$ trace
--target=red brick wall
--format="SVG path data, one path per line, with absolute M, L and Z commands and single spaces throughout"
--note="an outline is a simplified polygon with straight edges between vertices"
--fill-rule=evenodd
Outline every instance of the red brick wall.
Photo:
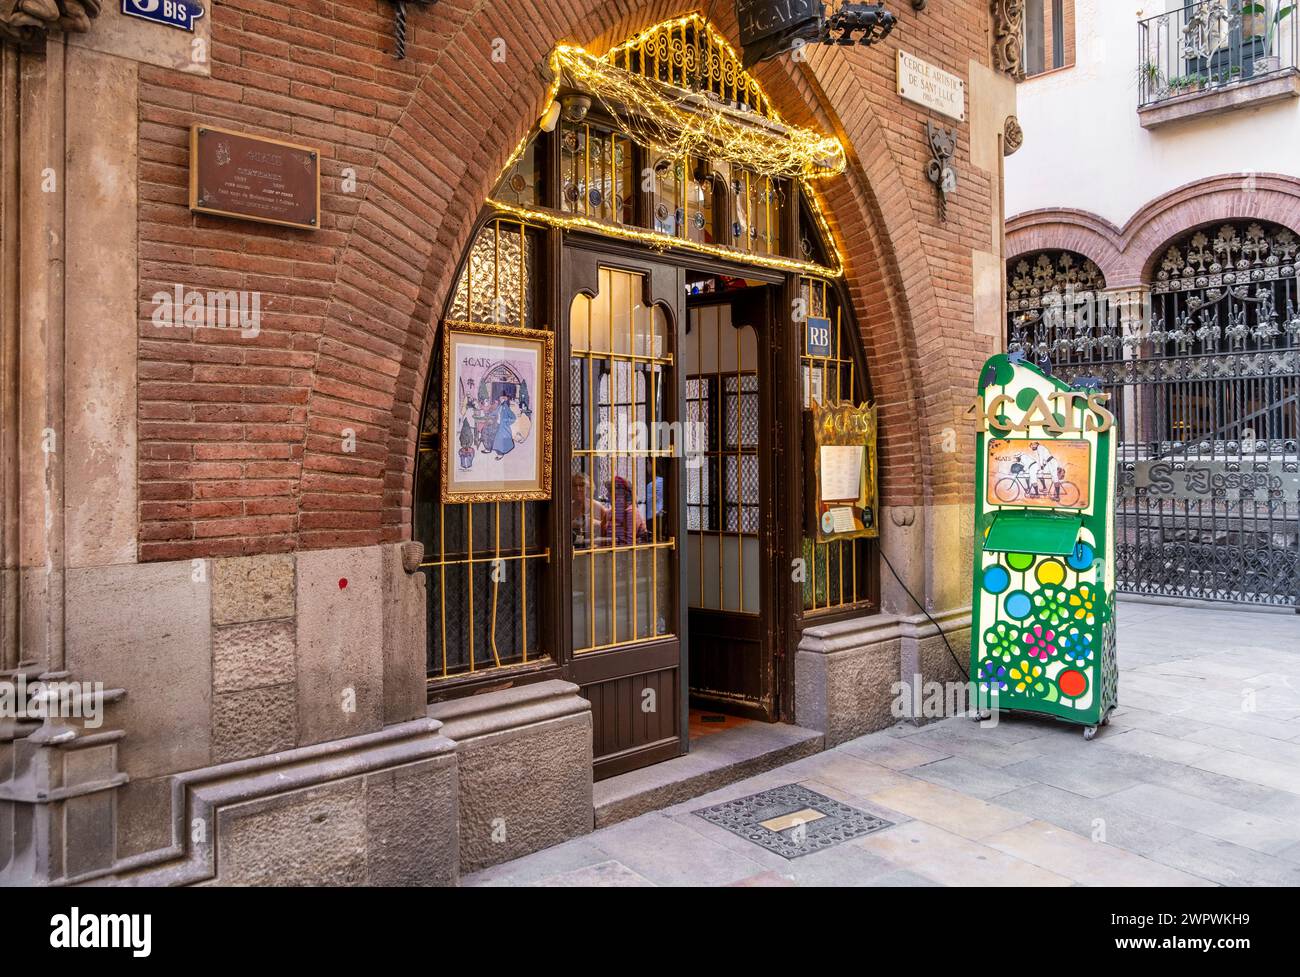
M 569 39 L 599 50 L 657 21 L 698 8 L 690 2 L 441 0 L 433 9 L 411 8 L 406 61 L 391 58 L 392 6 L 385 0 L 226 0 L 212 6 L 211 78 L 142 66 L 140 117 L 140 557 L 151 560 L 367 544 L 408 538 L 415 431 L 434 328 L 474 218 L 506 156 L 539 113 L 545 90 L 534 68 L 556 42 Z M 968 127 L 962 126 L 957 162 L 962 179 L 945 226 L 938 221 L 934 189 L 925 179 L 924 110 L 899 101 L 894 88 L 894 47 L 899 44 L 963 77 L 971 57 L 988 63 L 988 13 L 983 0 L 931 5 L 921 16 L 896 3 L 900 25 L 888 43 L 867 50 L 817 49 L 803 65 L 784 60 L 761 65 L 759 76 L 786 117 L 837 131 L 850 148 L 850 171 L 821 188 L 850 265 L 848 276 L 883 417 L 882 471 L 885 502 L 954 501 L 968 495 L 969 469 L 936 447 L 991 343 L 971 332 L 970 249 L 988 247 L 992 225 L 989 180 L 969 165 Z M 315 233 L 193 215 L 187 209 L 188 129 L 198 121 L 320 147 L 322 163 L 322 225 Z M 152 294 L 184 287 L 260 291 L 262 332 L 251 340 L 223 330 L 154 327 Z M 732 5 L 718 2 L 713 19 L 734 39 Z M 507 43 L 504 63 L 490 59 L 497 36 Z M 343 452 L 343 430 L 355 431 L 356 452 Z M 347 168 L 356 172 L 356 192 L 341 189 Z

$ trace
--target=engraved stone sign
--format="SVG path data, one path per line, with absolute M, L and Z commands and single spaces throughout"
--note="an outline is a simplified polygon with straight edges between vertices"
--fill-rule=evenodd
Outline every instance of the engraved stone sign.
M 959 122 L 965 120 L 965 82 L 960 78 L 901 49 L 897 50 L 897 91 L 902 98 L 924 106 Z

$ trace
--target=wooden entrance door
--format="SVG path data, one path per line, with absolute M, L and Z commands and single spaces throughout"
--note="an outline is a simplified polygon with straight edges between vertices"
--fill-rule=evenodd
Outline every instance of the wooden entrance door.
M 771 538 L 769 458 L 773 418 L 766 367 L 770 336 L 772 288 L 760 286 L 688 300 L 688 329 L 682 353 L 688 423 L 699 424 L 701 451 L 686 460 L 687 501 L 686 570 L 691 652 L 689 684 L 691 704 L 767 721 L 777 719 L 776 670 L 769 622 L 773 619 L 770 595 Z
M 673 424 L 679 421 L 683 384 L 675 365 L 683 319 L 684 275 L 680 269 L 631 256 L 623 257 L 571 245 L 565 249 L 562 300 L 567 319 L 560 347 L 566 372 L 559 385 L 563 484 L 558 495 L 570 518 L 559 570 L 568 576 L 571 606 L 564 623 L 570 655 L 568 673 L 592 704 L 595 774 L 597 780 L 686 752 L 685 693 L 686 649 L 679 553 L 684 521 L 680 459 L 674 456 Z

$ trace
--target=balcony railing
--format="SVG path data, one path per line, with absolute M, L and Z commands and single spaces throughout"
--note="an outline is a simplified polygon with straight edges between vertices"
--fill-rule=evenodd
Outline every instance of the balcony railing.
M 1296 68 L 1300 21 L 1297 0 L 1201 0 L 1140 21 L 1138 61 L 1139 108 L 1193 93 L 1225 89 Z

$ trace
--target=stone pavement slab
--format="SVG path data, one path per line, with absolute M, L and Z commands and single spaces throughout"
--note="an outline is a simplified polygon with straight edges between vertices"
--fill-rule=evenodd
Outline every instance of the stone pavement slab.
M 958 717 L 921 725 L 899 724 L 544 851 L 466 877 L 466 885 L 642 886 L 653 885 L 819 886 L 1024 885 L 1300 886 L 1300 629 L 1293 616 L 1120 602 L 1119 615 L 1120 705 L 1092 742 L 1083 741 L 1079 727 L 1035 717 L 1004 715 L 991 727 Z M 792 782 L 895 823 L 893 827 L 789 860 L 694 815 L 698 809 Z
M 1131 852 L 1089 839 L 1044 821 L 1036 820 L 985 839 L 989 846 L 1087 885 L 1130 886 L 1204 886 L 1213 884 L 1203 879 L 1151 861 Z
M 857 843 L 868 850 L 923 876 L 946 885 L 985 886 L 993 885 L 1068 886 L 1074 884 L 1070 878 L 1042 868 L 1022 859 L 960 836 L 929 823 L 914 821 L 870 836 Z

